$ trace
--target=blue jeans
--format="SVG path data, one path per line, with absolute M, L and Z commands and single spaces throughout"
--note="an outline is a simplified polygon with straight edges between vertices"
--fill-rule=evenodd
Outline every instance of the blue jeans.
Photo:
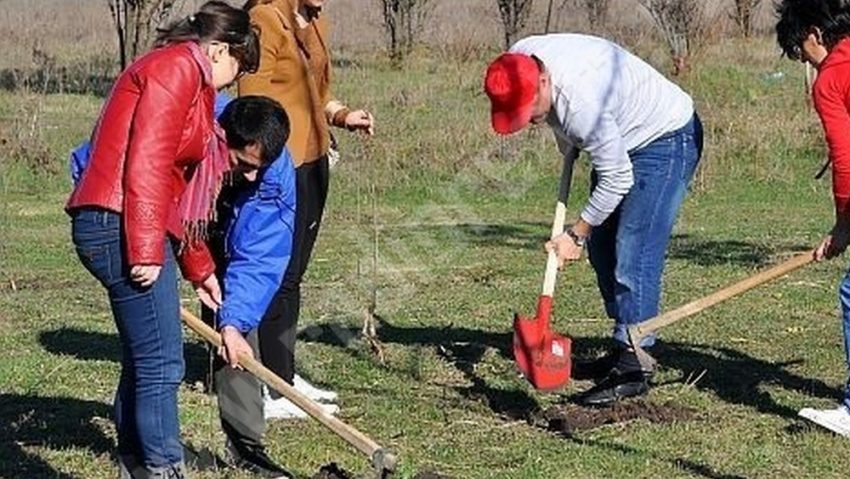
M 180 442 L 177 401 L 177 392 L 184 374 L 182 331 L 179 315 L 179 306 L 177 269 L 170 240 L 163 238 L 165 261 L 157 281 L 149 288 L 142 288 L 130 280 L 124 252 L 122 216 L 116 213 L 100 209 L 81 209 L 72 213 L 72 235 L 78 256 L 85 267 L 107 290 L 111 308 L 122 346 L 121 375 L 115 399 L 115 420 L 118 433 L 118 453 L 124 455 L 130 455 L 149 468 L 169 467 L 182 462 L 182 447 Z
M 850 271 L 848 271 L 841 284 L 839 290 L 839 298 L 842 310 L 845 353 L 846 365 L 850 371 Z M 850 377 L 848 377 L 844 392 L 843 404 L 850 409 Z
M 612 337 L 622 346 L 630 346 L 627 331 L 628 327 L 642 322 L 658 314 L 665 254 L 675 220 L 701 156 L 703 143 L 703 130 L 697 114 L 685 127 L 660 137 L 644 147 L 629 153 L 633 168 L 634 184 L 617 209 L 600 225 L 594 228 L 588 242 L 589 259 L 596 273 L 598 286 L 603 298 L 607 315 L 616 321 Z M 647 336 L 642 342 L 641 347 L 654 346 L 655 336 Z

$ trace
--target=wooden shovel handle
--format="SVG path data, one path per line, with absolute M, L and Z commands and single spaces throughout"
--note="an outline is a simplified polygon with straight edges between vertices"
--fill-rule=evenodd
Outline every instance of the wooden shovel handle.
M 364 434 L 324 411 L 320 406 L 298 391 L 255 359 L 244 354 L 239 357 L 240 365 L 270 387 L 277 391 L 304 411 L 361 452 L 369 456 L 373 463 L 382 462 L 376 466 L 389 468 L 390 463 L 394 466 L 395 458 L 383 450 L 383 448 Z M 220 334 L 187 310 L 182 307 L 181 316 L 186 325 L 211 344 L 219 348 L 222 344 Z
M 810 251 L 799 255 L 769 269 L 761 272 L 700 299 L 694 301 L 635 326 L 629 328 L 629 335 L 633 346 L 639 346 L 641 339 L 663 327 L 667 326 L 721 302 L 738 295 L 809 264 L 814 260 L 814 252 Z
M 577 150 L 564 157 L 559 185 L 559 194 L 551 234 L 552 239 L 564 232 L 564 228 L 567 204 L 571 187 L 573 167 L 578 154 Z M 557 255 L 553 252 L 550 252 L 547 257 L 547 261 L 542 290 L 542 295 L 552 297 L 554 292 L 555 285 L 557 277 L 558 265 Z
M 553 251 L 549 251 L 548 255 L 542 290 L 542 295 L 551 297 L 553 295 L 557 276 L 558 264 L 557 254 Z M 566 205 L 561 201 L 557 201 L 556 210 L 552 228 L 551 237 L 553 239 L 564 232 L 564 226 L 566 214 Z

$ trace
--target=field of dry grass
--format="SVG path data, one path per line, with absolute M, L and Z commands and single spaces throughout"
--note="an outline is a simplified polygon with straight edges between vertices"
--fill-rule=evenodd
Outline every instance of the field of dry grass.
M 0 69 L 38 67 L 37 51 L 61 63 L 86 61 L 94 57 L 114 57 L 117 44 L 106 0 L 0 0 Z M 437 49 L 495 49 L 502 46 L 502 28 L 495 0 L 428 0 L 428 21 L 422 34 L 423 43 Z M 337 53 L 373 51 L 384 48 L 384 37 L 379 0 L 328 0 L 327 8 L 334 24 L 333 44 Z M 612 0 L 610 22 L 599 33 L 629 45 L 639 44 L 654 34 L 649 16 L 638 5 L 637 0 Z M 552 21 L 552 31 L 587 31 L 589 27 L 580 0 L 555 0 Z M 731 30 L 728 14 L 731 8 L 731 0 L 707 0 L 706 14 L 715 36 Z M 542 32 L 545 21 L 547 1 L 537 0 L 525 33 Z M 762 30 L 770 28 L 771 14 L 768 1 L 763 1 L 756 26 Z M 204 2 L 199 0 L 184 0 L 181 11 L 189 11 Z M 242 1 L 230 1 L 234 5 L 240 5 Z

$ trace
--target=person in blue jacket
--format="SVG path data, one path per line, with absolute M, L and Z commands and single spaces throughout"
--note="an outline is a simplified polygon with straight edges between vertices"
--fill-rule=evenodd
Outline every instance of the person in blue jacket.
M 285 145 L 289 135 L 289 121 L 283 108 L 275 101 L 264 97 L 248 96 L 235 99 L 227 105 L 219 117 L 219 122 L 226 134 L 228 146 L 241 167 L 224 186 L 217 201 L 218 218 L 210 227 L 208 244 L 216 263 L 223 294 L 218 311 L 205 310 L 203 317 L 220 331 L 224 346 L 219 352 L 221 358 L 213 365 L 215 390 L 218 398 L 221 423 L 227 438 L 227 448 L 235 466 L 265 477 L 293 477 L 268 457 L 263 441 L 265 430 L 261 384 L 253 375 L 237 367 L 239 354 L 259 355 L 257 333 L 259 324 L 281 283 L 291 255 L 296 202 L 295 173 L 293 161 Z M 268 165 L 253 169 L 253 165 Z
M 217 220 L 210 225 L 205 246 L 216 260 L 217 274 L 223 287 L 222 301 L 216 312 L 205 308 L 203 317 L 221 333 L 223 347 L 218 351 L 220 358 L 214 363 L 214 380 L 222 426 L 227 438 L 227 448 L 234 466 L 265 477 L 284 478 L 294 477 L 268 457 L 263 441 L 265 430 L 261 384 L 254 376 L 238 367 L 238 355 L 258 356 L 257 329 L 280 284 L 290 259 L 296 201 L 294 162 L 285 146 L 289 135 L 288 115 L 278 103 L 265 97 L 247 96 L 233 100 L 221 93 L 216 99 L 216 116 L 226 135 L 228 149 L 239 165 L 231 171 L 217 199 Z M 71 179 L 76 183 L 88 163 L 89 143 L 85 142 L 73 151 L 70 158 Z M 122 464 L 126 478 L 134 465 Z

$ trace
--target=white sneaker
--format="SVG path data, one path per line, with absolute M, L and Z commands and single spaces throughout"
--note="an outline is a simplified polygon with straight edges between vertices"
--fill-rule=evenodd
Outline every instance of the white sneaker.
M 328 403 L 335 402 L 338 397 L 337 393 L 333 391 L 319 389 L 308 382 L 302 377 L 295 373 L 293 380 L 293 387 L 300 392 L 311 399 L 318 402 L 326 402 Z
M 271 398 L 264 390 L 263 403 L 264 416 L 266 420 L 275 419 L 304 419 L 308 418 L 308 414 L 293 403 L 284 397 L 277 399 Z M 318 404 L 324 412 L 331 415 L 336 415 L 339 411 L 339 406 L 334 404 Z
M 841 436 L 850 437 L 850 411 L 845 405 L 835 409 L 820 410 L 811 408 L 805 408 L 799 411 L 798 415 L 815 423 Z

